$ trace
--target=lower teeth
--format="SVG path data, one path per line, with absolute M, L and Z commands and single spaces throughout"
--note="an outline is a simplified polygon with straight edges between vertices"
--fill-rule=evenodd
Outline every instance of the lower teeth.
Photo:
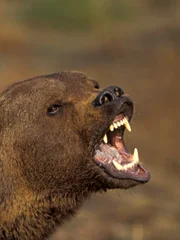
M 115 167 L 118 171 L 127 170 L 130 168 L 134 167 L 139 161 L 138 151 L 135 147 L 134 152 L 131 158 L 132 160 L 132 162 L 127 164 L 123 166 L 121 164 L 114 160 L 112 161 Z

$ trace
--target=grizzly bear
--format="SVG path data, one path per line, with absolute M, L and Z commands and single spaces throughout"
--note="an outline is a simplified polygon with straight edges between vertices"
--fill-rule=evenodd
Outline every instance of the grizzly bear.
M 0 239 L 11 240 L 42 240 L 51 235 L 56 228 L 76 212 L 86 198 L 93 193 L 105 191 L 109 189 L 122 188 L 126 189 L 149 181 L 151 175 L 139 162 L 138 152 L 136 148 L 133 154 L 129 153 L 124 144 L 123 137 L 125 129 L 131 131 L 130 123 L 133 113 L 133 102 L 119 86 L 111 86 L 101 90 L 97 82 L 78 72 L 63 72 L 37 77 L 16 83 L 5 90 L 0 96 Z

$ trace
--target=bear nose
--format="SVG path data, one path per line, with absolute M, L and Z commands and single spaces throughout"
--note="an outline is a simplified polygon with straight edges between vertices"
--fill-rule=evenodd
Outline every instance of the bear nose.
M 100 92 L 94 101 L 95 106 L 99 106 L 105 104 L 114 100 L 116 100 L 121 97 L 124 93 L 124 91 L 119 87 L 115 86 L 111 86 L 106 88 L 101 92 Z

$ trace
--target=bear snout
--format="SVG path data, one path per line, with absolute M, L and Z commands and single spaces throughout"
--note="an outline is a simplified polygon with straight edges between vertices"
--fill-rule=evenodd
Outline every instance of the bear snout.
M 124 93 L 124 92 L 120 87 L 116 86 L 110 86 L 104 89 L 104 90 L 100 92 L 93 102 L 94 105 L 96 106 L 100 106 L 107 103 L 112 101 L 115 100 L 116 100 L 121 97 Z

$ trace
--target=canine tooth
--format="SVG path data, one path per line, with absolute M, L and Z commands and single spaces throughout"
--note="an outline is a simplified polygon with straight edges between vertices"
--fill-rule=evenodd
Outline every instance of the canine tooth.
M 128 164 L 128 168 L 130 168 L 134 166 L 135 164 L 134 160 L 133 162 Z
M 127 130 L 131 132 L 131 127 L 127 119 L 125 117 L 124 120 L 124 124 Z
M 134 151 L 132 158 L 134 162 L 138 163 L 139 161 L 139 157 L 137 148 L 135 148 Z
M 113 160 L 114 161 L 112 161 L 116 169 L 120 171 L 121 170 L 123 170 L 123 166 L 120 165 L 120 164 Z
M 117 130 L 118 127 L 116 123 L 113 123 L 115 129 L 116 128 Z
M 112 125 L 110 125 L 110 131 L 113 131 L 114 130 L 114 126 Z
M 106 144 L 107 144 L 108 141 L 107 136 L 106 134 L 105 134 L 103 139 Z
M 124 170 L 128 170 L 128 169 L 133 167 L 136 163 L 135 161 L 134 161 L 130 163 L 124 166 L 123 165 Z

